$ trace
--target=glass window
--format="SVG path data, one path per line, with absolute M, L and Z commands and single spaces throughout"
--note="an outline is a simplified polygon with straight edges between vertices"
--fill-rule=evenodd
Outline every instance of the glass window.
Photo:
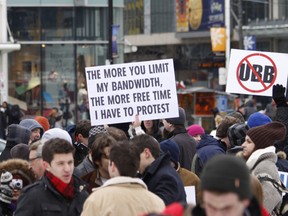
M 21 45 L 21 51 L 13 52 L 8 55 L 9 61 L 8 71 L 9 70 L 8 76 L 9 84 L 8 82 L 9 94 L 10 96 L 20 100 L 26 102 L 28 110 L 27 114 L 35 114 L 38 109 L 39 111 L 40 103 L 39 105 L 40 95 L 40 73 L 41 69 L 40 46 L 38 45 Z
M 64 39 L 69 40 L 73 40 L 73 8 L 62 8 L 50 7 L 52 8 L 46 7 L 48 8 L 41 8 L 41 29 L 42 31 L 41 40 L 47 40 L 45 41 L 56 40 L 62 40 Z
M 12 32 L 13 37 L 18 40 L 31 41 L 39 40 L 40 38 L 40 34 L 39 9 L 37 8 L 17 8 L 11 7 L 13 8 L 8 8 L 8 22 Z

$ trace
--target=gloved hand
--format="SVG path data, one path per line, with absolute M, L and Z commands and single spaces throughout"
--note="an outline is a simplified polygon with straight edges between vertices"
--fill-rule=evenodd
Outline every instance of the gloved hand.
M 275 102 L 277 106 L 278 107 L 282 107 L 287 106 L 286 100 L 285 96 L 286 88 L 281 85 L 277 84 L 275 85 L 273 85 L 273 92 L 272 97 Z
M 5 171 L 1 174 L 0 183 L 0 201 L 10 204 L 12 200 L 13 194 L 12 188 L 10 186 L 10 182 L 12 181 L 13 177 L 11 173 L 7 171 Z

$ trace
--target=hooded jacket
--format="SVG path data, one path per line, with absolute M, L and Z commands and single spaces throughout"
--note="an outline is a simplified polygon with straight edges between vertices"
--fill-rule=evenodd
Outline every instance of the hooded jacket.
M 15 124 L 13 124 L 8 127 L 8 131 L 6 145 L 3 151 L 0 156 L 0 162 L 11 158 L 10 150 L 16 145 L 20 143 L 28 144 L 28 143 L 30 139 L 31 132 L 28 128 Z

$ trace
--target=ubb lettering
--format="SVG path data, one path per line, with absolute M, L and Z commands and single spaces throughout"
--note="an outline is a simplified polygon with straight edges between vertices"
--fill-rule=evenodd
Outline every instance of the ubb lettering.
M 237 79 L 242 88 L 250 92 L 258 93 L 261 92 L 268 90 L 274 83 L 276 79 L 277 75 L 277 68 L 273 60 L 268 56 L 264 54 L 259 53 L 255 53 L 247 56 L 241 60 L 237 68 Z M 257 64 L 253 64 L 252 62 L 256 62 L 254 61 L 257 60 Z M 260 65 L 259 63 L 260 59 L 262 64 Z M 260 85 L 255 85 L 255 84 L 259 83 Z M 260 86 L 260 89 L 256 89 L 259 88 L 259 86 Z
M 263 66 L 257 64 L 253 64 L 254 71 L 255 71 L 264 83 L 271 83 L 271 82 L 274 78 L 274 70 L 273 66 L 264 65 L 264 70 L 263 71 Z M 240 80 L 244 81 L 248 81 L 249 80 L 252 82 L 260 82 L 257 77 L 253 72 L 249 66 L 248 64 L 243 63 L 240 68 L 239 75 Z

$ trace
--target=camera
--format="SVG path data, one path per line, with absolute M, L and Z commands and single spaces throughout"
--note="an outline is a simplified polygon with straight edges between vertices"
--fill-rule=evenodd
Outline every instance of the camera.
M 12 179 L 11 184 L 10 182 L 10 186 L 12 189 L 16 189 L 21 190 L 23 187 L 23 180 L 21 179 Z

